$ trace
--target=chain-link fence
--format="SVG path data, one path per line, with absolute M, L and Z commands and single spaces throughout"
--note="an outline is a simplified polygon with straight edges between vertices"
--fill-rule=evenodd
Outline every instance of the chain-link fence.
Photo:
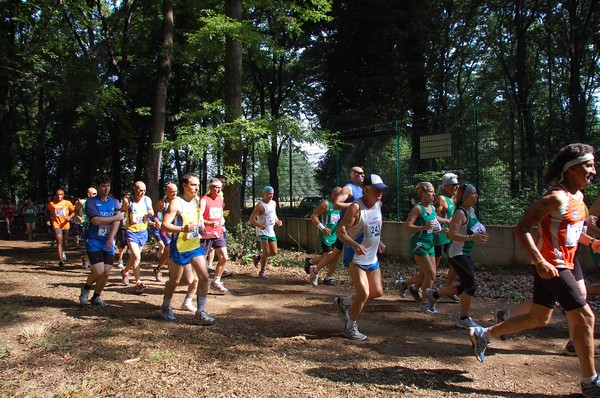
M 450 127 L 438 128 L 439 133 L 425 132 L 396 121 L 370 125 L 342 131 L 343 143 L 336 153 L 326 152 L 317 164 L 308 160 L 305 152 L 293 148 L 290 157 L 289 146 L 282 151 L 279 170 L 280 204 L 295 210 L 286 215 L 305 215 L 309 213 L 308 209 L 298 209 L 302 198 L 327 195 L 334 186 L 344 185 L 349 179 L 349 171 L 352 166 L 362 166 L 367 173 L 378 173 L 389 187 L 384 193 L 383 199 L 385 219 L 403 221 L 417 201 L 416 186 L 420 181 L 429 181 L 437 188 L 444 173 L 451 172 L 458 174 L 460 183 L 468 182 L 477 187 L 479 195 L 478 212 L 482 222 L 492 225 L 514 225 L 522 215 L 523 210 L 537 198 L 546 187 L 542 179 L 543 169 L 554 153 L 539 153 L 536 159 L 524 158 L 508 124 L 503 135 L 498 135 L 498 125 L 490 126 L 478 122 L 476 111 L 471 120 L 447 120 L 437 124 Z M 270 180 L 263 166 L 254 170 L 249 186 L 254 183 L 254 194 L 260 199 L 262 186 Z M 588 191 L 589 197 L 598 190 L 593 185 Z M 256 159 L 266 159 L 266 153 L 256 154 Z M 250 194 L 247 201 L 253 201 L 254 197 Z M 254 165 L 259 167 L 260 162 L 255 161 Z

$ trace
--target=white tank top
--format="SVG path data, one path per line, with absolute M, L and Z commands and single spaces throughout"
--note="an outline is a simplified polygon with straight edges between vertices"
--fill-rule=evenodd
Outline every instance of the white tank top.
M 276 219 L 275 202 L 270 200 L 270 204 L 265 203 L 264 201 L 260 200 L 260 202 L 263 206 L 265 212 L 261 215 L 258 215 L 257 219 L 258 223 L 266 225 L 266 229 L 263 229 L 256 227 L 257 236 L 262 236 L 275 237 L 274 227 Z
M 378 260 L 377 254 L 380 241 L 382 224 L 381 203 L 379 201 L 371 208 L 367 208 L 361 198 L 355 202 L 360 206 L 360 218 L 357 224 L 348 229 L 349 236 L 353 238 L 362 234 L 364 238 L 361 244 L 366 248 L 366 254 L 362 255 L 354 254 L 353 262 L 359 265 L 368 265 L 375 264 Z

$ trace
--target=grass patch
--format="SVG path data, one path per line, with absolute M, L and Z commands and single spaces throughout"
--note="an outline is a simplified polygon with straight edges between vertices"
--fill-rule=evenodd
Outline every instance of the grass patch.
M 152 362 L 164 360 L 169 358 L 174 354 L 168 350 L 164 350 L 166 351 L 155 351 L 151 353 L 148 357 L 148 361 Z
M 1 307 L 0 310 L 0 319 L 2 319 L 14 316 L 18 313 L 18 306 L 13 304 L 7 304 Z
M 47 346 L 50 340 L 49 335 L 51 328 L 48 324 L 30 324 L 23 327 L 19 333 L 18 336 L 20 342 L 37 348 L 43 348 Z

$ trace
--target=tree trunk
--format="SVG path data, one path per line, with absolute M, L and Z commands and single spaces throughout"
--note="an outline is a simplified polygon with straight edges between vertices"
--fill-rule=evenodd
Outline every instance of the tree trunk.
M 230 123 L 242 116 L 242 43 L 238 40 L 229 35 L 226 38 L 225 77 L 225 89 L 224 98 L 226 110 L 225 120 Z M 241 181 L 235 180 L 225 186 L 224 196 L 225 200 L 225 207 L 229 210 L 228 225 L 233 229 L 240 223 L 241 219 L 242 198 L 241 193 Z M 224 148 L 224 163 L 226 168 L 239 167 L 242 163 L 242 140 L 241 134 L 231 135 L 231 134 L 226 137 Z M 225 5 L 226 16 L 238 21 L 242 21 L 242 4 L 241 0 L 226 0 Z
M 157 77 L 153 117 L 153 128 L 150 140 L 150 145 L 147 152 L 146 164 L 144 178 L 147 190 L 146 194 L 153 199 L 158 200 L 159 183 L 162 158 L 162 150 L 155 148 L 154 144 L 158 144 L 163 142 L 165 133 L 166 113 L 168 82 L 171 64 L 171 58 L 173 47 L 173 34 L 174 30 L 173 7 L 172 0 L 163 0 L 164 32 L 162 55 Z

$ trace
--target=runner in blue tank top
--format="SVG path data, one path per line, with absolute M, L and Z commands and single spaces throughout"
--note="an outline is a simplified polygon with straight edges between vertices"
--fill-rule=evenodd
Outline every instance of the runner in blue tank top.
M 84 286 L 81 288 L 79 300 L 82 305 L 88 304 L 90 290 L 94 284 L 95 288 L 91 303 L 102 308 L 107 306 L 100 296 L 103 291 L 112 269 L 115 249 L 114 239 L 120 227 L 120 222 L 124 217 L 119 201 L 109 195 L 111 184 L 110 178 L 105 175 L 99 177 L 96 182 L 98 195 L 87 199 L 85 208 L 89 223 L 86 233 L 86 251 L 91 264 L 91 271 Z
M 356 200 L 360 199 L 363 195 L 362 191 L 362 187 L 365 176 L 363 169 L 359 166 L 353 166 L 350 170 L 350 182 L 349 182 L 343 186 L 341 191 L 336 197 L 333 204 L 335 210 L 341 210 L 341 212 L 339 220 L 341 221 L 346 210 Z M 331 252 L 324 255 L 317 265 L 319 270 L 328 265 L 329 264 L 337 264 L 344 248 L 344 243 L 338 238 L 333 245 L 333 249 Z M 306 272 L 309 273 L 310 265 L 305 264 Z M 349 261 L 345 261 L 344 265 L 349 266 Z M 350 261 L 353 256 L 350 255 Z M 349 253 L 353 255 L 350 251 Z

